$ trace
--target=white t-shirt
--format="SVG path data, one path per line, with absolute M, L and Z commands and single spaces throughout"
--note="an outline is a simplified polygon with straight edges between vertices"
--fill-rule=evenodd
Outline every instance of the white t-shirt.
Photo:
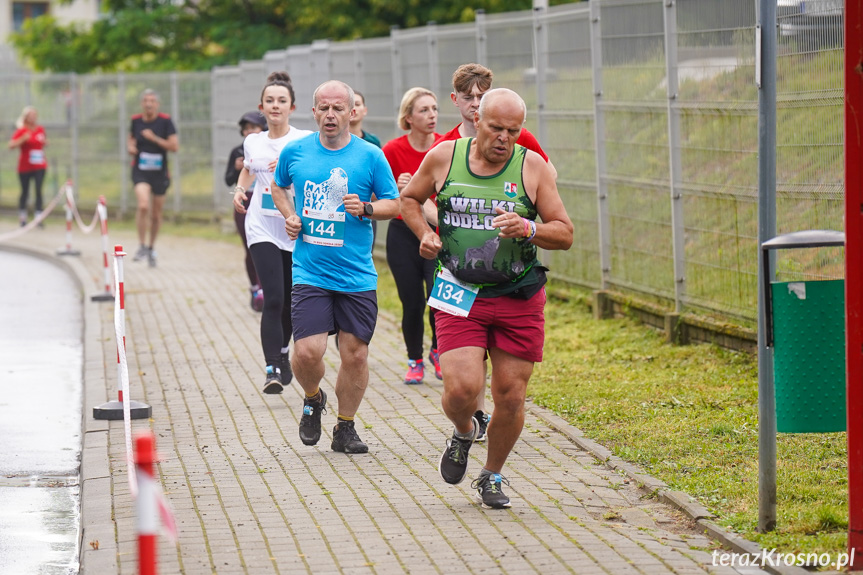
M 244 141 L 244 166 L 255 178 L 254 193 L 245 220 L 245 227 L 248 246 L 264 242 L 272 243 L 284 251 L 293 251 L 295 242 L 289 239 L 285 230 L 285 220 L 274 204 L 271 189 L 274 172 L 269 165 L 277 160 L 282 149 L 288 142 L 305 137 L 313 132 L 291 127 L 289 131 L 284 137 L 276 139 L 269 138 L 268 131 L 250 134 Z M 288 192 L 293 199 L 293 187 Z

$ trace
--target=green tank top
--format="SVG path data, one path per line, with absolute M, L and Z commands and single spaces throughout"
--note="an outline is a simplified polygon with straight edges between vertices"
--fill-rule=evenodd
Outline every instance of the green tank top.
M 474 142 L 473 137 L 456 140 L 450 169 L 446 180 L 436 199 L 438 211 L 438 230 L 442 245 L 438 258 L 438 265 L 447 268 L 460 280 L 488 288 L 481 291 L 479 295 L 500 295 L 516 290 L 537 263 L 537 248 L 521 239 L 502 239 L 498 236 L 499 230 L 490 226 L 496 214 L 494 208 L 498 207 L 535 221 L 537 215 L 536 208 L 525 192 L 522 176 L 526 148 L 516 144 L 513 155 L 499 173 L 489 176 L 480 176 L 472 173 L 469 166 L 469 151 Z

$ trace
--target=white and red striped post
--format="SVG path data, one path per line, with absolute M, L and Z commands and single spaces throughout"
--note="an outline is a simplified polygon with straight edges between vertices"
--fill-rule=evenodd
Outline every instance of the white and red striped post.
M 97 211 L 100 219 L 101 227 L 101 235 L 103 251 L 104 285 L 105 290 L 102 294 L 98 294 L 91 297 L 91 301 L 113 301 L 114 297 L 111 292 L 111 276 L 109 262 L 109 248 L 107 224 L 107 210 L 105 196 L 100 196 Z
M 64 186 L 66 198 L 65 208 L 66 224 L 66 231 L 65 235 L 66 243 L 65 248 L 57 251 L 57 255 L 80 255 L 80 251 L 76 250 L 72 248 L 72 234 L 73 212 L 73 202 L 71 181 L 67 180 Z
M 127 254 L 123 250 L 122 245 L 115 245 L 114 250 L 114 255 L 116 263 L 117 287 L 117 300 L 116 304 L 119 308 L 118 312 L 119 316 L 120 332 L 122 339 L 122 343 L 118 340 L 117 353 L 117 372 L 118 400 L 121 404 L 124 400 L 123 394 L 122 375 L 122 369 L 120 355 L 120 344 L 125 357 L 126 351 L 125 328 L 125 307 L 124 284 L 123 259 Z
M 157 575 L 157 538 L 159 526 L 159 496 L 154 471 L 154 464 L 157 460 L 155 450 L 155 439 L 151 431 L 138 433 L 135 440 L 135 454 L 136 474 L 138 482 L 138 495 L 136 501 L 137 527 L 138 537 L 138 562 L 140 575 Z
M 129 403 L 129 419 L 148 419 L 152 413 L 152 408 L 147 404 L 132 400 L 128 397 L 124 398 L 123 387 L 123 370 L 120 355 L 120 345 L 122 345 L 123 356 L 126 357 L 125 323 L 125 300 L 123 258 L 127 255 L 123 250 L 122 245 L 114 245 L 114 256 L 116 264 L 116 283 L 117 300 L 115 304 L 115 312 L 119 325 L 114 327 L 119 332 L 117 347 L 117 375 L 118 397 L 117 401 L 111 401 L 93 408 L 93 415 L 95 419 L 113 420 L 124 420 L 124 400 Z

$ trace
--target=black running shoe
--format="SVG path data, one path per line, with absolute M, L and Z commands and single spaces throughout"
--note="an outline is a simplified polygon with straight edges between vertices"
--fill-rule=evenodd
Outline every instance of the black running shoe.
M 454 431 L 452 438 L 447 441 L 447 446 L 442 455 L 439 464 L 439 471 L 442 477 L 447 483 L 454 484 L 460 483 L 464 478 L 467 472 L 469 450 L 477 434 L 479 425 L 476 419 L 472 418 L 474 429 L 471 439 L 461 439 L 456 436 Z
M 316 445 L 321 437 L 321 417 L 322 413 L 326 412 L 326 405 L 327 395 L 322 389 L 320 391 L 321 397 L 320 401 L 315 401 L 305 397 L 303 410 L 303 414 L 300 421 L 299 430 L 299 434 L 302 442 L 306 445 Z
M 487 438 L 487 428 L 491 418 L 491 415 L 485 413 L 481 410 L 477 410 L 474 415 L 474 417 L 479 423 L 478 433 L 475 439 L 475 442 L 485 442 Z
M 502 509 L 511 507 L 511 503 L 509 497 L 504 494 L 502 490 L 502 484 L 510 485 L 509 481 L 503 476 L 497 473 L 481 473 L 479 477 L 472 482 L 472 488 L 476 489 L 476 499 L 481 503 L 484 508 L 493 509 Z
M 355 421 L 347 421 L 339 420 L 333 431 L 333 439 L 331 445 L 333 451 L 345 453 L 368 453 L 368 447 L 359 437 L 355 428 Z
M 283 390 L 282 378 L 278 367 L 272 366 L 266 366 L 266 379 L 263 392 L 267 394 L 281 394 Z
M 289 352 L 284 352 L 286 353 L 281 354 L 281 370 L 283 386 L 287 386 L 291 383 L 293 378 L 293 374 L 291 365 L 290 361 Z

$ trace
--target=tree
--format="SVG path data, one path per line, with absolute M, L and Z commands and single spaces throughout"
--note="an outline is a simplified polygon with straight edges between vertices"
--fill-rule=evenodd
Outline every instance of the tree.
M 532 0 L 476 0 L 468 6 L 461 0 L 292 0 L 108 0 L 104 4 L 107 14 L 88 28 L 80 25 L 61 26 L 49 15 L 26 21 L 22 31 L 11 36 L 13 44 L 35 69 L 56 72 L 194 70 L 205 70 L 215 65 L 232 64 L 242 60 L 260 59 L 266 51 L 285 48 L 293 44 L 304 44 L 320 38 L 328 38 L 335 41 L 388 35 L 391 27 L 409 28 L 435 21 L 440 24 L 474 21 L 477 8 L 490 13 L 528 9 Z M 571 0 L 552 0 L 553 5 Z

